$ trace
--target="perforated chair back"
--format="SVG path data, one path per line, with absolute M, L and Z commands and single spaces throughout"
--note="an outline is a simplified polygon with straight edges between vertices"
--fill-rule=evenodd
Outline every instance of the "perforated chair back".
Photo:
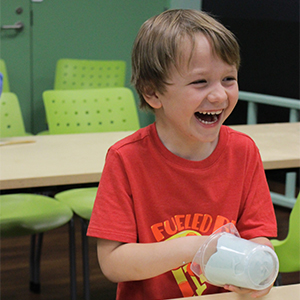
M 64 90 L 81 89 L 93 89 L 113 87 L 122 87 L 125 85 L 126 69 L 126 61 L 110 60 L 91 60 L 69 59 L 59 59 L 56 65 L 54 85 L 54 89 Z
M 80 90 L 51 90 L 43 92 L 43 97 L 50 135 L 51 134 L 89 133 L 96 132 L 127 131 L 139 129 L 139 122 L 136 105 L 132 91 L 127 88 L 108 88 L 106 89 Z
M 290 214 L 289 223 L 289 228 L 287 237 L 281 241 L 275 239 L 271 241 L 273 245 L 279 260 L 279 272 L 287 273 L 288 272 L 295 272 L 300 271 L 300 192 L 295 204 Z
M 10 88 L 9 83 L 8 75 L 5 61 L 2 59 L 0 59 L 0 72 L 2 73 L 3 77 L 3 81 L 2 92 L 10 92 Z
M 8 137 L 25 136 L 29 134 L 25 132 L 25 128 L 22 114 L 17 96 L 13 93 L 3 92 L 0 98 L 0 138 Z

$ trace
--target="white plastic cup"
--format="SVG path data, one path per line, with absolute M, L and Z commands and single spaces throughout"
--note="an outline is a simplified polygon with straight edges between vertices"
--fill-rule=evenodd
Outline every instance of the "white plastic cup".
M 203 273 L 209 283 L 218 286 L 223 286 L 227 284 L 234 285 L 240 287 L 256 290 L 261 290 L 270 286 L 277 277 L 279 266 L 278 258 L 274 251 L 268 246 L 262 245 L 240 238 L 238 231 L 232 223 L 223 226 L 215 232 L 207 239 L 206 243 L 202 245 L 196 254 L 191 264 L 191 268 L 194 273 L 199 276 Z

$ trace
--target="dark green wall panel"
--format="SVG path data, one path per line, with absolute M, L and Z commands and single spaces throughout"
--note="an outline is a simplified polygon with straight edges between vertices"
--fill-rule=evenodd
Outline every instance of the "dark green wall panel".
M 34 126 L 33 131 L 36 133 L 46 128 L 44 110 L 42 99 L 42 91 L 53 88 L 55 63 L 60 58 L 107 59 L 120 59 L 127 61 L 127 69 L 126 86 L 130 87 L 130 75 L 131 71 L 130 60 L 131 50 L 133 42 L 139 28 L 144 21 L 150 17 L 163 11 L 164 7 L 165 1 L 112 0 L 108 1 L 90 0 L 74 0 L 70 1 L 64 0 L 45 0 L 40 3 L 32 3 L 33 18 L 32 33 L 33 98 L 33 114 Z M 142 127 L 153 120 L 152 116 L 141 112 L 140 117 Z
M 6 30 L 1 29 L 0 34 L 1 34 L 0 47 L 0 57 L 4 60 L 6 64 L 10 88 L 10 91 L 15 93 L 18 97 L 25 123 L 26 130 L 31 132 L 32 124 L 31 112 L 32 110 L 32 100 L 31 77 L 31 63 L 30 59 L 31 53 L 31 38 L 30 15 L 30 2 L 27 0 L 5 0 L 0 1 L 1 27 L 7 25 L 13 25 L 18 22 L 22 22 L 24 26 L 21 31 L 12 29 Z

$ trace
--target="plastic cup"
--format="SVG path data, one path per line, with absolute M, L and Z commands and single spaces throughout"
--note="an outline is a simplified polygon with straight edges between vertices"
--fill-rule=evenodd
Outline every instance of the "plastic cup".
M 231 223 L 222 227 L 212 234 L 200 248 L 192 261 L 191 268 L 194 273 L 199 276 L 203 274 L 209 283 L 218 286 L 223 286 L 227 284 L 234 285 L 240 287 L 256 290 L 261 290 L 267 288 L 273 283 L 277 276 L 279 267 L 278 259 L 275 253 L 270 247 L 252 242 L 241 238 L 237 230 L 234 225 Z

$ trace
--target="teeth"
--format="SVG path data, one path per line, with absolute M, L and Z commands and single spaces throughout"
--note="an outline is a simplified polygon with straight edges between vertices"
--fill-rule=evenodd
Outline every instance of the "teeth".
M 201 111 L 198 113 L 202 114 L 206 115 L 204 114 L 211 115 L 217 115 L 222 113 L 222 110 L 218 111 L 212 112 L 204 112 L 206 111 L 202 112 Z
M 212 122 L 201 120 L 200 118 L 200 122 L 204 124 L 212 124 L 216 122 L 214 121 L 210 121 Z
M 212 112 L 204 111 L 200 111 L 196 113 L 195 114 L 196 117 L 201 123 L 206 124 L 212 124 L 217 122 L 218 121 L 218 117 L 222 112 L 224 110 L 221 110 L 217 111 L 210 111 Z

